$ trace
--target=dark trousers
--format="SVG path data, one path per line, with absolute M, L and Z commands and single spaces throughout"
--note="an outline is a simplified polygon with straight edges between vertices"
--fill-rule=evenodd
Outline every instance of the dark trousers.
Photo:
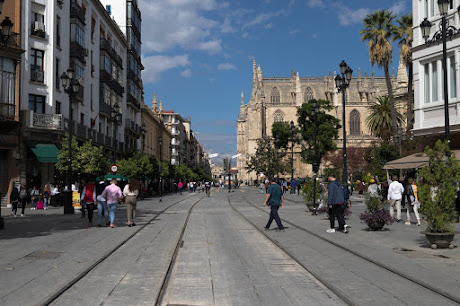
M 335 217 L 337 217 L 339 225 L 338 231 L 339 230 L 344 230 L 345 221 L 344 218 L 344 204 L 338 205 L 340 204 L 336 204 L 331 206 L 333 207 L 329 209 L 329 213 L 330 225 L 331 229 L 335 229 Z
M 12 201 L 14 202 L 11 202 L 12 206 L 12 212 L 16 217 L 18 205 L 19 202 L 17 201 Z
M 92 222 L 93 216 L 93 212 L 95 207 L 94 203 L 86 203 L 86 207 L 88 211 L 88 219 L 91 224 Z M 84 215 L 83 213 L 82 215 Z M 83 208 L 82 209 L 83 211 Z
M 21 214 L 24 215 L 25 213 L 25 209 L 27 204 L 27 200 L 26 199 L 22 199 L 21 202 L 22 210 Z
M 270 215 L 267 225 L 264 227 L 267 229 L 269 229 L 271 224 L 274 219 L 277 224 L 279 229 L 283 229 L 284 228 L 279 217 L 278 211 L 279 207 L 279 206 L 270 205 L 271 210 Z
M 81 216 L 82 218 L 85 217 L 85 211 L 86 205 L 85 201 L 81 201 L 80 203 L 81 207 Z

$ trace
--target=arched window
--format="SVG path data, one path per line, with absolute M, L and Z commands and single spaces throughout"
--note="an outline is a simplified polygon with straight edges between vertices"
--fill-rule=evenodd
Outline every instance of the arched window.
M 309 87 L 307 87 L 305 91 L 304 99 L 304 103 L 306 103 L 311 100 L 314 99 L 313 92 L 311 88 Z
M 271 91 L 271 104 L 280 104 L 280 95 L 279 91 L 275 86 Z
M 274 114 L 274 122 L 284 122 L 284 114 L 280 111 L 276 111 Z
M 353 136 L 360 136 L 361 133 L 360 128 L 360 116 L 359 112 L 355 109 L 350 114 L 350 135 Z

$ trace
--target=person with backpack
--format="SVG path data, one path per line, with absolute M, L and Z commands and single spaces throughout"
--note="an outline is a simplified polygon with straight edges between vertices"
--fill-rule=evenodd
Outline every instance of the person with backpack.
M 378 198 L 380 194 L 380 189 L 378 185 L 377 184 L 374 179 L 371 179 L 370 182 L 370 184 L 368 188 L 368 192 L 370 197 L 373 197 Z
M 11 215 L 15 217 L 17 216 L 17 211 L 19 200 L 19 192 L 17 188 L 13 186 L 10 196 L 10 202 L 12 206 L 12 210 Z
M 95 186 L 94 181 L 93 179 L 90 179 L 88 184 L 83 187 L 81 194 L 81 202 L 83 202 L 87 205 L 85 205 L 88 212 L 88 227 L 92 227 L 93 212 L 95 207 L 94 203 L 96 202 L 96 190 Z M 82 214 L 84 217 L 84 207 L 82 204 Z
M 418 211 L 420 207 L 420 203 L 418 199 L 417 187 L 412 177 L 411 176 L 408 180 L 409 187 L 407 189 L 408 194 L 410 201 L 407 206 L 407 212 L 406 210 L 407 218 L 406 225 L 411 225 L 411 223 L 410 210 L 414 210 L 413 211 L 417 220 L 417 226 L 421 225 L 420 219 L 420 215 Z
M 21 203 L 22 210 L 21 215 L 21 217 L 25 216 L 25 209 L 27 204 L 28 196 L 27 190 L 25 185 L 21 185 L 19 194 L 19 198 Z
M 336 180 L 335 176 L 332 172 L 328 177 L 329 181 L 330 181 L 328 189 L 328 202 L 330 221 L 330 228 L 325 232 L 330 233 L 335 233 L 335 218 L 337 217 L 339 224 L 338 230 L 344 233 L 348 233 L 348 225 L 345 224 L 344 215 L 344 209 L 346 204 L 344 196 L 342 184 Z

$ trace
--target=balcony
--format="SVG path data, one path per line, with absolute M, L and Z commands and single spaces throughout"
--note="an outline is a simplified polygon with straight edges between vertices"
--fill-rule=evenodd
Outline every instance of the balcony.
M 63 119 L 63 114 L 43 114 L 35 113 L 31 110 L 24 111 L 24 116 L 25 126 L 29 128 L 43 129 L 52 130 L 64 130 Z
M 86 126 L 80 123 L 77 123 L 76 125 L 77 127 L 75 135 L 78 137 L 85 139 L 86 139 L 90 138 L 87 132 L 88 130 Z
M 101 69 L 100 72 L 100 81 L 108 84 L 110 88 L 114 90 L 117 94 L 117 95 L 122 96 L 123 94 L 123 88 L 118 82 L 118 81 L 113 79 L 111 74 L 104 69 Z
M 176 136 L 180 135 L 180 131 L 178 130 L 173 129 L 171 133 L 172 135 Z
M 178 156 L 179 154 L 177 150 L 173 149 L 171 153 L 172 156 Z
M 142 135 L 141 134 L 140 130 L 140 126 L 136 123 L 130 119 L 126 119 L 125 122 L 125 129 L 128 129 L 138 136 Z
M 100 145 L 104 145 L 104 136 L 101 132 L 97 132 L 96 134 L 95 141 Z
M 71 4 L 70 17 L 72 18 L 76 18 L 80 19 L 83 24 L 87 24 L 85 22 L 85 12 L 81 6 L 76 2 L 73 2 L 72 0 Z
M 30 81 L 31 81 L 35 82 L 44 84 L 44 72 L 42 69 L 32 68 L 31 69 Z
M 44 23 L 37 21 L 36 21 L 32 23 L 31 35 L 32 35 L 44 38 L 46 37 L 45 27 Z
M 174 138 L 171 140 L 171 145 L 175 146 L 179 146 L 180 145 L 180 141 Z
M 105 144 L 105 146 L 110 147 L 112 146 L 112 141 L 111 137 L 107 136 L 104 136 Z
M 138 112 L 140 109 L 140 102 L 138 102 L 136 98 L 129 93 L 128 92 L 127 99 L 128 105 L 129 105 L 133 106 Z
M 79 102 L 83 102 L 84 100 L 84 86 L 82 85 L 80 85 L 78 92 L 74 94 L 74 96 Z
M 85 56 L 87 56 L 87 51 L 79 42 L 75 41 L 71 41 L 70 44 L 70 57 L 75 57 L 79 59 L 82 63 L 86 64 Z
M 102 50 L 106 51 L 109 56 L 121 67 L 123 66 L 123 62 L 121 57 L 118 54 L 111 46 L 110 44 L 106 39 L 102 38 L 100 40 L 100 50 Z
M 4 103 L 0 103 L 0 121 L 14 121 L 15 119 L 15 104 Z

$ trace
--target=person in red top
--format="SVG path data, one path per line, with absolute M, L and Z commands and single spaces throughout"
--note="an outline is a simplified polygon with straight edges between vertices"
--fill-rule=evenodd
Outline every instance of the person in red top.
M 88 219 L 89 221 L 88 226 L 91 227 L 92 225 L 93 212 L 95 207 L 96 197 L 96 190 L 95 186 L 94 181 L 92 178 L 87 185 L 83 188 L 81 195 L 81 201 L 83 201 L 86 203 L 86 207 L 88 212 Z

